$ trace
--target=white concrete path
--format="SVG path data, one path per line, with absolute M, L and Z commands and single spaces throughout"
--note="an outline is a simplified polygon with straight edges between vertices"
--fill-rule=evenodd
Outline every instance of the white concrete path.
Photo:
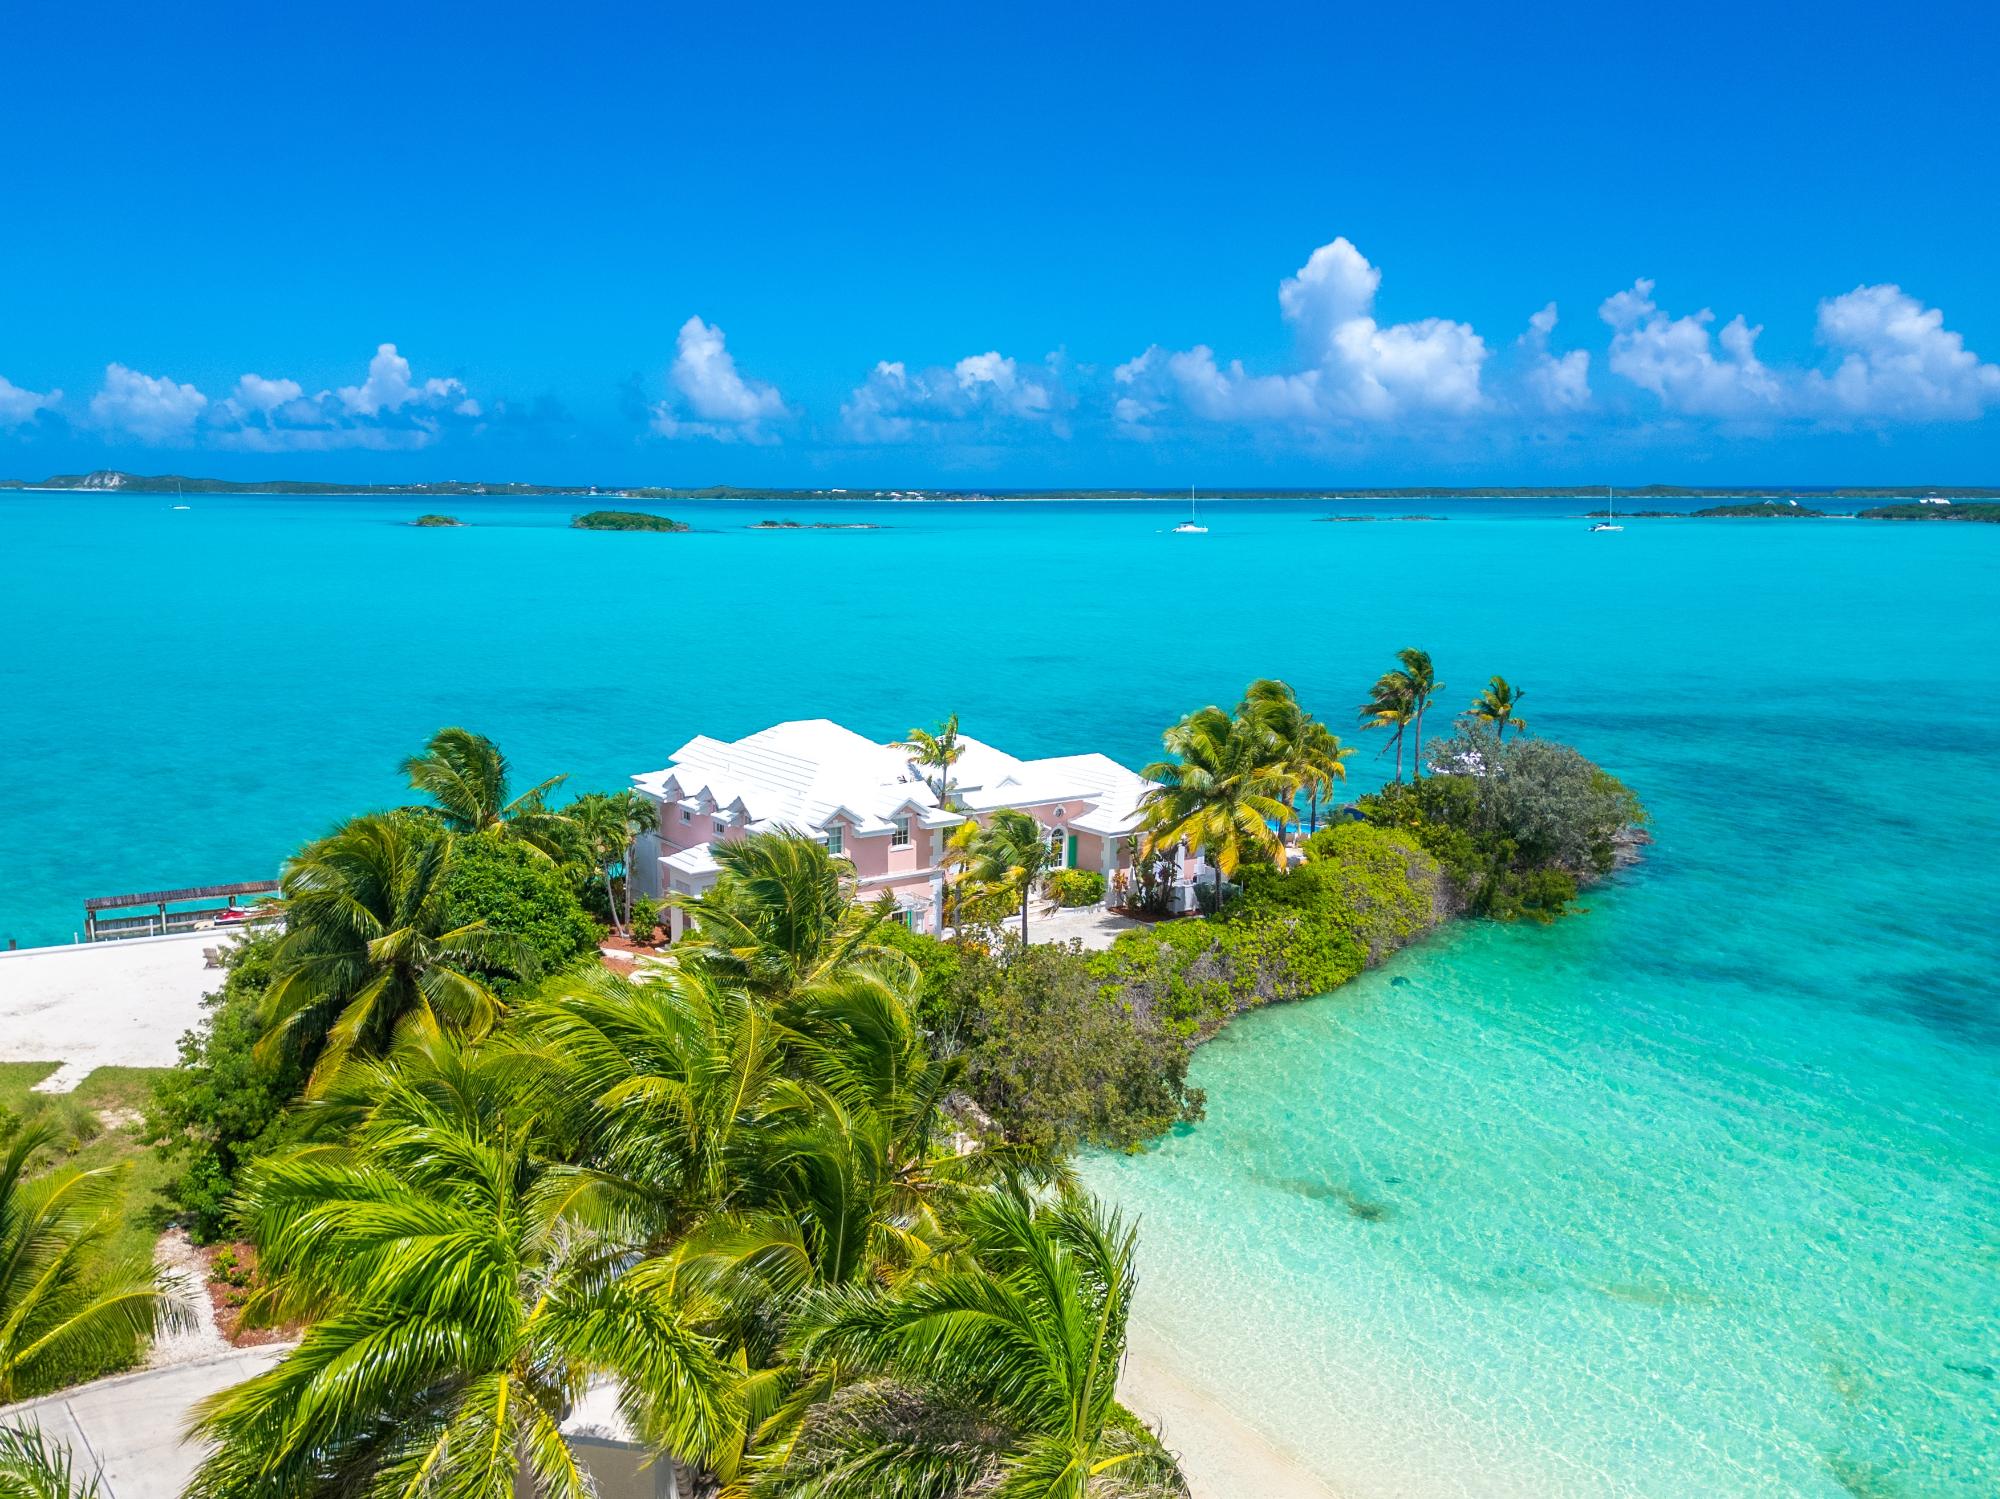
M 0 952 L 0 1061 L 58 1061 L 61 1069 L 37 1086 L 40 1092 L 70 1092 L 92 1069 L 106 1065 L 165 1067 L 176 1064 L 178 1038 L 200 1020 L 202 996 L 220 988 L 224 973 L 207 965 L 204 951 L 234 942 L 234 933 L 206 931 L 168 936 Z
M 1078 939 L 1086 950 L 1107 950 L 1119 933 L 1140 928 L 1144 923 L 1117 914 L 1102 906 L 1045 910 L 1033 905 L 1029 913 L 1028 936 L 1031 944 L 1059 944 Z M 1016 930 L 1017 926 L 1010 924 L 1007 930 Z
M 70 1448 L 78 1475 L 97 1475 L 102 1499 L 177 1499 L 203 1456 L 203 1448 L 184 1439 L 185 1424 L 198 1401 L 273 1366 L 290 1345 L 273 1345 L 231 1351 L 206 1361 L 110 1378 L 38 1400 L 0 1409 L 0 1425 L 22 1428 L 34 1427 Z

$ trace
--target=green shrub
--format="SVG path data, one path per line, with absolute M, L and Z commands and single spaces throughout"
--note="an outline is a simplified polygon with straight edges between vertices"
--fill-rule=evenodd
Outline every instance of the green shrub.
M 227 1234 L 231 1199 L 239 1172 L 256 1158 L 300 1139 L 303 1132 L 287 1108 L 303 1086 L 304 1069 L 297 1061 L 258 1058 L 253 1050 L 262 1033 L 259 1012 L 272 977 L 271 958 L 278 939 L 273 933 L 249 936 L 232 949 L 222 987 L 203 1002 L 209 1012 L 200 1025 L 180 1038 L 180 1066 L 156 1079 L 147 1112 L 147 1136 L 177 1171 L 164 1190 L 186 1221 L 190 1237 L 204 1244 Z
M 1569 746 L 1544 739 L 1519 737 L 1502 742 L 1488 727 L 1462 720 L 1456 736 L 1436 743 L 1428 754 L 1435 773 L 1409 784 L 1392 784 L 1358 803 L 1370 824 L 1404 832 L 1421 844 L 1445 868 L 1459 904 L 1476 914 L 1547 921 L 1561 914 L 1581 884 L 1608 871 L 1615 863 L 1618 837 L 1647 821 L 1645 810 L 1630 790 Z
M 601 938 L 600 929 L 583 910 L 576 888 L 565 870 L 517 843 L 488 837 L 473 836 L 456 838 L 447 883 L 447 918 L 453 927 L 483 919 L 491 929 L 520 938 L 534 954 L 541 974 L 555 972 L 594 952 Z M 495 974 L 502 989 L 520 987 L 521 981 Z
M 893 922 L 884 922 L 875 930 L 874 940 L 907 956 L 916 966 L 920 975 L 915 1017 L 941 1054 L 952 1054 L 961 1048 L 976 1001 L 963 972 L 967 949 Z
M 1063 907 L 1084 907 L 1096 905 L 1106 897 L 1107 879 L 1100 871 L 1072 868 L 1052 871 L 1046 879 L 1047 893 L 1056 904 Z
M 1132 1149 L 1180 1122 L 1202 1117 L 1203 1095 L 1186 1084 L 1190 1054 L 1183 1040 L 1151 1016 L 1141 1014 L 1101 981 L 1078 945 L 1011 947 L 1003 961 L 976 947 L 963 951 L 953 982 L 971 996 L 965 1084 L 982 1109 L 1002 1128 L 1008 1141 L 1040 1159 L 1054 1159 L 1084 1143 Z
M 666 919 L 667 909 L 663 901 L 650 897 L 638 897 L 633 901 L 631 926 L 634 938 L 642 943 L 650 940 L 655 929 L 663 925 Z
M 1092 962 L 1099 977 L 1137 1013 L 1154 1018 L 1174 1035 L 1197 1038 L 1241 1011 L 1329 992 L 1441 924 L 1450 911 L 1438 863 L 1412 840 L 1381 829 L 1350 824 L 1322 831 L 1309 843 L 1309 862 L 1295 870 L 1248 866 L 1238 871 L 1238 891 L 1213 919 L 1170 922 L 1122 935 Z

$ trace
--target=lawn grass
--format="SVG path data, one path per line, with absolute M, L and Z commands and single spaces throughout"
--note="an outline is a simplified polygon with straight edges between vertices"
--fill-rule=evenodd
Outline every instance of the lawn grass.
M 103 1066 L 93 1071 L 69 1094 L 36 1094 L 31 1088 L 58 1068 L 55 1062 L 0 1062 L 0 1121 L 9 1117 L 53 1124 L 58 1140 L 31 1168 L 36 1172 L 60 1166 L 88 1169 L 124 1166 L 127 1172 L 118 1228 L 109 1245 L 117 1253 L 150 1260 L 154 1243 L 164 1227 L 169 1208 L 161 1192 L 173 1172 L 144 1139 L 143 1111 L 151 1092 L 152 1079 L 169 1069 Z

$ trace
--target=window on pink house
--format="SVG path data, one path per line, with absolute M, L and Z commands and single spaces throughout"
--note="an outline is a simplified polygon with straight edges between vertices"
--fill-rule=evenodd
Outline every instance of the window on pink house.
M 911 842 L 911 819 L 907 815 L 894 818 L 890 842 L 891 847 L 908 847 Z
M 844 825 L 836 823 L 827 829 L 827 850 L 830 856 L 839 857 L 844 854 Z

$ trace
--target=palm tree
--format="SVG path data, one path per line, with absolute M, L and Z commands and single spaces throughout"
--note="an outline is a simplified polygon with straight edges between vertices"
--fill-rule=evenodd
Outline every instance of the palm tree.
M 1412 770 L 1414 780 L 1422 777 L 1423 770 L 1422 734 L 1424 715 L 1434 696 L 1443 690 L 1444 684 L 1437 680 L 1429 652 L 1407 647 L 1397 653 L 1404 676 L 1408 679 L 1415 740 Z
M 202 1403 L 195 1430 L 216 1446 L 188 1489 L 194 1499 L 308 1499 L 329 1493 L 448 1494 L 469 1499 L 511 1499 L 522 1477 L 533 1495 L 583 1499 L 595 1489 L 559 1427 L 592 1379 L 615 1378 L 626 1417 L 646 1443 L 700 1461 L 741 1421 L 733 1375 L 700 1325 L 713 1309 L 670 1259 L 635 1255 L 574 1218 L 573 1172 L 550 1161 L 548 1138 L 521 1098 L 519 1057 L 439 1037 L 404 1049 L 393 1062 L 356 1062 L 340 1087 L 366 1114 L 345 1144 L 305 1148 L 258 1165 L 241 1203 L 268 1285 L 249 1303 L 252 1316 L 308 1319 L 300 1344 L 275 1367 Z
M 676 950 L 678 962 L 704 964 L 721 980 L 768 1000 L 782 1000 L 859 964 L 888 965 L 908 972 L 910 962 L 876 937 L 893 910 L 887 898 L 864 906 L 856 903 L 857 883 L 851 864 L 835 859 L 819 841 L 782 829 L 712 846 L 720 871 L 712 888 L 700 897 L 673 897 L 690 918 L 690 935 Z
M 557 775 L 509 799 L 509 765 L 496 743 L 464 728 L 448 727 L 436 732 L 422 753 L 405 759 L 400 767 L 412 788 L 430 797 L 441 820 L 454 832 L 511 838 L 551 859 L 565 858 L 575 834 L 568 818 L 547 808 L 546 799 L 567 777 Z
M 623 935 L 631 935 L 633 900 L 632 860 L 637 837 L 658 828 L 657 808 L 652 799 L 631 788 L 612 793 L 590 793 L 579 797 L 567 807 L 566 815 L 575 830 L 575 839 L 601 876 L 612 926 Z M 622 913 L 613 885 L 613 868 L 621 868 L 625 899 Z
M 1525 695 L 1525 690 L 1512 687 L 1503 676 L 1495 674 L 1491 679 L 1490 684 L 1470 706 L 1473 716 L 1490 724 L 1495 728 L 1499 738 L 1503 739 L 1510 724 L 1518 731 L 1525 733 L 1529 725 L 1516 714 L 1519 702 Z
M 947 716 L 934 732 L 912 727 L 904 741 L 898 741 L 894 747 L 908 751 L 917 764 L 933 769 L 937 772 L 935 779 L 927 779 L 941 806 L 949 805 L 952 786 L 949 777 L 951 767 L 962 755 L 964 747 L 960 742 L 958 716 L 954 713 Z
M 1049 834 L 1030 814 L 1014 809 L 999 809 L 967 839 L 967 876 L 977 881 L 1018 891 L 1021 942 L 1027 944 L 1029 907 L 1033 890 L 1054 863 Z
M 944 1218 L 982 1162 L 981 1151 L 954 1149 L 943 1137 L 942 1101 L 962 1082 L 962 1063 L 932 1057 L 894 972 L 860 964 L 805 988 L 785 1007 L 786 1020 L 697 964 L 665 964 L 642 986 L 602 974 L 566 975 L 521 1016 L 531 1051 L 550 1067 L 546 1093 L 589 1166 L 570 1188 L 579 1219 L 611 1224 L 644 1252 L 674 1253 L 685 1282 L 712 1290 L 725 1309 L 708 1325 L 746 1374 L 745 1421 L 710 1464 L 718 1477 L 733 1483 L 752 1459 L 785 1449 L 808 1410 L 838 1383 L 824 1367 L 807 1377 L 784 1354 L 779 1335 L 799 1298 L 814 1287 L 905 1279 L 928 1265 L 948 1236 Z
M 874 1495 L 983 1493 L 1051 1499 L 1185 1492 L 1164 1453 L 1135 1427 L 1114 1398 L 1134 1284 L 1134 1234 L 1079 1194 L 1041 1206 L 1015 1188 L 980 1195 L 960 1217 L 965 1250 L 949 1270 L 899 1286 L 854 1286 L 826 1290 L 813 1297 L 793 1334 L 794 1348 L 808 1365 L 830 1360 L 841 1366 L 847 1387 L 808 1418 L 800 1437 L 759 1493 L 811 1493 L 817 1499 L 860 1499 Z
M 607 1212 L 616 1212 L 639 1243 L 663 1249 L 712 1213 L 734 1209 L 749 1163 L 758 1156 L 766 1122 L 782 1109 L 785 1086 L 783 1031 L 766 1008 L 698 963 L 655 964 L 643 985 L 600 969 L 564 973 L 546 987 L 519 1017 L 528 1051 L 547 1068 L 543 1100 L 552 1117 L 563 1117 L 580 1157 L 590 1162 L 589 1191 Z
M 1139 803 L 1148 852 L 1186 842 L 1207 857 L 1215 873 L 1215 892 L 1219 905 L 1222 883 L 1245 861 L 1274 861 L 1282 855 L 1282 836 L 1277 830 L 1290 816 L 1285 768 L 1255 716 L 1232 716 L 1212 705 L 1189 715 L 1163 735 L 1164 746 L 1177 758 L 1148 765 L 1141 774 L 1156 784 Z
M 111 1255 L 106 1246 L 118 1223 L 124 1175 L 116 1168 L 59 1168 L 30 1179 L 30 1159 L 53 1141 L 53 1131 L 45 1125 L 19 1128 L 0 1150 L 0 1406 L 45 1394 L 130 1356 L 155 1330 L 186 1325 L 189 1316 L 150 1264 Z M 0 1495 L 8 1492 L 0 1475 Z
M 68 1448 L 42 1434 L 37 1428 L 0 1427 L 0 1499 L 97 1499 L 101 1491 L 95 1475 L 79 1479 L 74 1474 L 72 1457 Z
M 1330 793 L 1334 782 L 1346 780 L 1345 761 L 1352 753 L 1327 726 L 1301 707 L 1292 689 L 1284 682 L 1266 679 L 1251 683 L 1238 715 L 1260 722 L 1271 741 L 1275 771 L 1290 801 L 1302 793 L 1308 797 L 1312 832 L 1317 830 L 1317 800 Z
M 1415 714 L 1413 685 L 1405 672 L 1397 670 L 1383 674 L 1374 684 L 1368 701 L 1359 706 L 1358 712 L 1364 729 L 1384 728 L 1393 731 L 1391 740 L 1396 754 L 1396 781 L 1401 782 L 1404 735 Z
M 531 976 L 536 960 L 525 942 L 489 929 L 483 920 L 453 925 L 447 895 L 453 839 L 406 814 L 363 816 L 295 854 L 282 875 L 287 927 L 274 956 L 275 980 L 265 999 L 266 1048 L 285 1048 L 308 1062 L 317 1058 L 309 1088 L 319 1092 L 350 1053 L 384 1051 L 401 1032 L 435 1034 L 447 1027 L 475 1036 L 488 1030 L 504 1008 L 483 974 L 495 970 Z

